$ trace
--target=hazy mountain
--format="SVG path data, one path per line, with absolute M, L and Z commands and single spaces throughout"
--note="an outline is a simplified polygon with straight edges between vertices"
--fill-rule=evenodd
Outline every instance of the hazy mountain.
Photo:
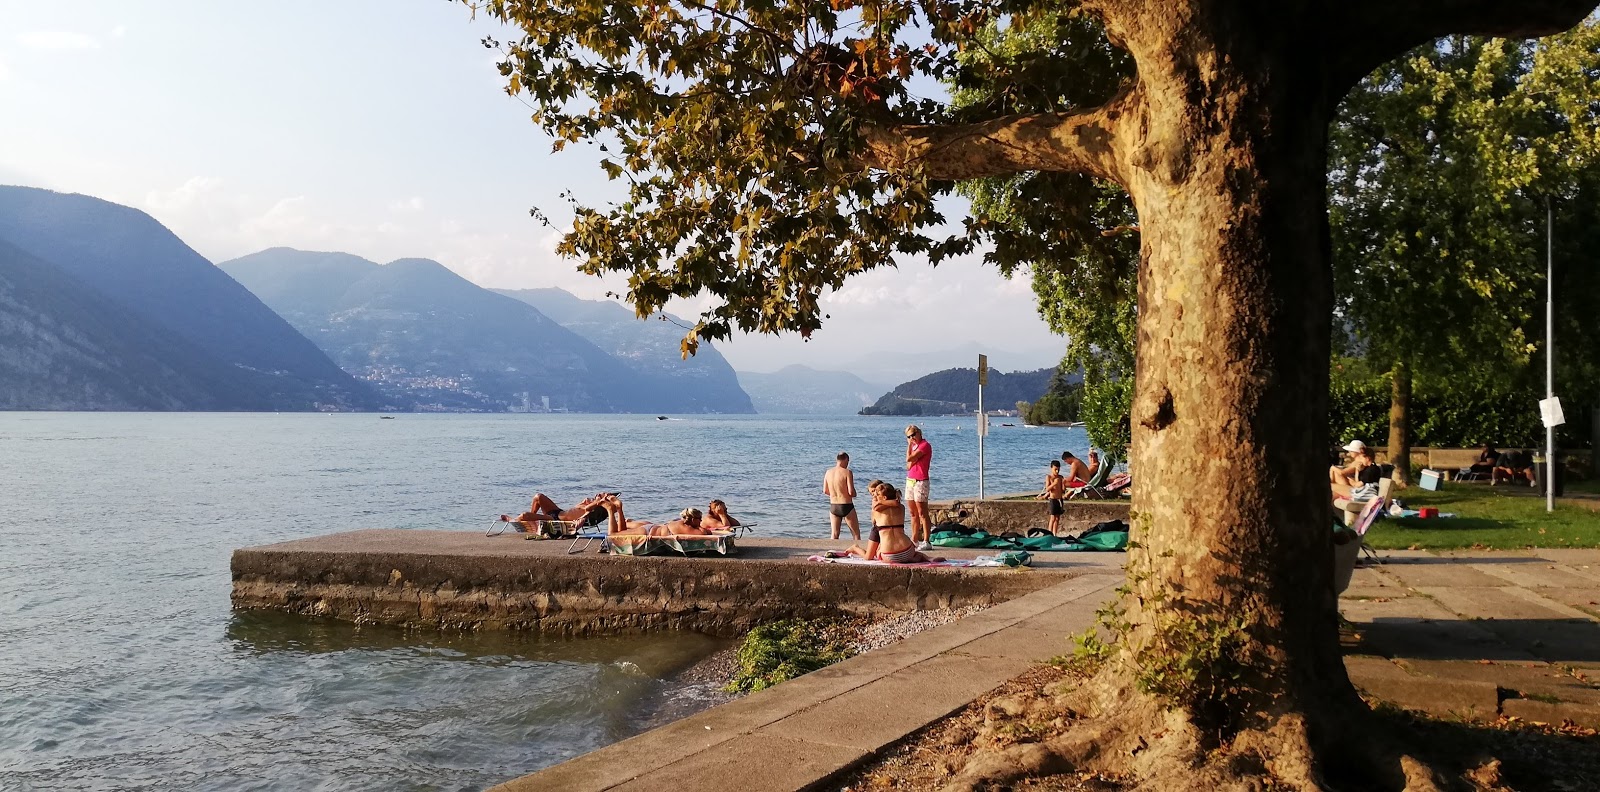
M 438 263 L 423 259 L 403 259 L 383 265 L 345 254 L 273 248 L 220 265 L 290 321 L 346 369 L 371 382 L 399 409 L 502 411 L 508 409 L 551 409 L 596 412 L 667 412 L 702 399 L 698 394 L 685 399 L 686 388 L 665 388 L 659 378 L 645 378 L 592 343 L 525 302 L 478 287 Z
M 1065 339 L 1048 338 L 1044 344 L 1030 349 L 1000 349 L 972 342 L 944 349 L 914 351 L 900 350 L 891 355 L 876 353 L 840 362 L 836 367 L 882 382 L 910 381 L 930 371 L 936 372 L 956 368 L 975 368 L 979 354 L 987 354 L 991 369 L 1030 370 L 1035 367 L 1053 367 L 1058 363 L 1065 350 Z
M 686 413 L 701 412 L 744 413 L 756 411 L 731 366 L 710 342 L 701 344 L 696 355 L 683 360 L 680 343 L 689 324 L 666 313 L 641 321 L 630 308 L 611 301 L 584 300 L 558 288 L 495 291 L 527 303 L 563 326 L 574 331 L 621 361 L 657 390 L 658 411 Z
M 144 212 L 91 197 L 23 187 L 0 187 L 0 237 L 15 247 L 8 254 L 12 289 L 36 295 L 30 311 L 12 315 L 38 332 L 52 321 L 61 323 L 47 334 L 55 338 L 37 354 L 63 354 L 62 364 L 81 368 L 61 372 L 57 385 L 80 380 L 88 388 L 81 399 L 65 393 L 63 403 L 75 409 L 108 409 L 103 400 L 151 409 L 282 410 L 372 407 L 373 395 L 255 297 Z M 31 381 L 11 384 L 14 397 L 27 389 L 30 402 L 54 386 Z M 158 387 L 143 376 L 158 369 L 176 377 L 170 387 Z M 103 358 L 114 349 L 139 361 L 122 368 Z M 93 327 L 85 317 L 63 314 L 71 310 L 98 314 Z M 100 376 L 125 377 L 117 387 Z M 95 360 L 112 368 L 94 374 Z
M 849 372 L 815 370 L 807 366 L 795 364 L 770 373 L 738 372 L 738 378 L 759 413 L 774 414 L 854 414 L 874 401 L 877 394 L 881 394 L 886 386 L 872 384 Z
M 914 415 L 971 413 L 977 410 L 978 381 L 976 368 L 958 368 L 936 372 L 900 385 L 863 410 L 862 414 Z M 1055 368 L 1043 368 L 1038 370 L 1003 373 L 991 369 L 984 390 L 984 409 L 1012 409 L 1018 401 L 1034 402 L 1047 392 L 1055 372 Z
M 219 396 L 209 387 L 217 381 L 226 383 L 230 368 L 211 359 L 161 329 L 123 311 L 107 310 L 104 296 L 50 264 L 0 240 L 0 410 L 174 410 L 215 408 Z M 213 382 L 200 382 L 195 370 L 213 378 Z

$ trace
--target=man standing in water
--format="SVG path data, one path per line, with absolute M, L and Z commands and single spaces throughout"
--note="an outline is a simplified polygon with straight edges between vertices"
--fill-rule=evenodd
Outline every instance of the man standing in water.
M 904 498 L 908 508 L 911 525 L 911 538 L 919 550 L 930 550 L 929 538 L 930 532 L 928 511 L 929 491 L 929 472 L 932 454 L 931 445 L 923 436 L 922 430 L 917 425 L 909 425 L 906 429 L 907 444 L 906 457 L 907 477 Z
M 853 474 L 849 467 L 849 455 L 841 451 L 836 457 L 837 464 L 825 473 L 823 483 L 823 492 L 830 498 L 831 537 L 835 540 L 840 538 L 841 520 L 847 522 L 854 541 L 860 541 L 859 523 L 853 500 L 856 495 Z

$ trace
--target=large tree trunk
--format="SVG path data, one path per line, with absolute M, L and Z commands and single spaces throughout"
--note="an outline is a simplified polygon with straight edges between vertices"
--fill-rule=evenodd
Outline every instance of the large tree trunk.
M 1181 13 L 1161 3 L 1157 12 L 1109 31 L 1132 50 L 1139 65 L 1142 141 L 1128 147 L 1119 172 L 1139 211 L 1142 243 L 1138 298 L 1139 318 L 1131 468 L 1136 480 L 1128 578 L 1117 656 L 1084 689 L 1072 708 L 1096 715 L 1103 724 L 1057 746 L 1077 765 L 1133 772 L 1149 788 L 1231 787 L 1238 782 L 1240 763 L 1263 768 L 1280 786 L 1320 789 L 1327 773 L 1352 775 L 1356 788 L 1432 785 L 1426 768 L 1348 741 L 1366 711 L 1347 677 L 1338 644 L 1336 599 L 1332 584 L 1332 517 L 1326 472 L 1330 334 L 1333 297 L 1325 194 L 1326 124 L 1336 100 L 1301 51 L 1313 32 L 1285 26 L 1271 13 L 1247 20 L 1228 4 L 1194 4 Z
M 1410 402 L 1412 394 L 1412 380 L 1409 366 L 1403 361 L 1398 361 L 1391 372 L 1392 393 L 1387 446 L 1388 458 L 1394 467 L 1392 477 L 1398 483 L 1408 483 L 1410 479 L 1410 458 L 1411 444 L 1410 421 Z

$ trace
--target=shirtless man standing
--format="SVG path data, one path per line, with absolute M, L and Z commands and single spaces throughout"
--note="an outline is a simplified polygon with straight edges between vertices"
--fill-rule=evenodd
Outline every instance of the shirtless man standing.
M 823 493 L 830 498 L 831 537 L 835 540 L 840 538 L 841 520 L 847 522 L 854 541 L 860 541 L 859 524 L 853 501 L 856 495 L 853 474 L 849 467 L 849 455 L 841 451 L 836 458 L 837 464 L 825 473 L 823 481 Z

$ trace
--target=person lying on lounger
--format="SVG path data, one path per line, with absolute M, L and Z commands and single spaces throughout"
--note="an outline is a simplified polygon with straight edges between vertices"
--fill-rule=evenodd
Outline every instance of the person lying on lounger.
M 579 523 L 596 524 L 599 520 L 587 520 L 592 511 L 604 512 L 601 501 L 604 497 L 615 493 L 601 493 L 586 499 L 571 509 L 563 510 L 549 497 L 542 493 L 536 493 L 530 505 L 530 509 L 515 518 L 515 522 L 532 523 L 544 521 L 563 521 Z M 509 515 L 500 515 L 501 521 L 513 521 Z
M 725 530 L 740 526 L 741 522 L 729 514 L 725 502 L 719 499 L 713 499 L 708 505 L 708 509 L 701 523 L 701 527 L 710 530 Z
M 700 510 L 691 508 L 683 510 L 678 519 L 659 524 L 648 521 L 627 519 L 620 498 L 614 495 L 606 495 L 600 500 L 600 504 L 606 511 L 609 518 L 608 535 L 680 536 L 689 535 L 709 535 L 713 532 L 701 526 L 703 518 Z
M 928 557 L 917 551 L 915 545 L 905 534 L 905 508 L 895 487 L 880 480 L 873 480 L 868 488 L 872 498 L 872 525 L 865 548 L 855 544 L 846 550 L 847 555 L 899 564 L 925 563 L 942 559 Z

